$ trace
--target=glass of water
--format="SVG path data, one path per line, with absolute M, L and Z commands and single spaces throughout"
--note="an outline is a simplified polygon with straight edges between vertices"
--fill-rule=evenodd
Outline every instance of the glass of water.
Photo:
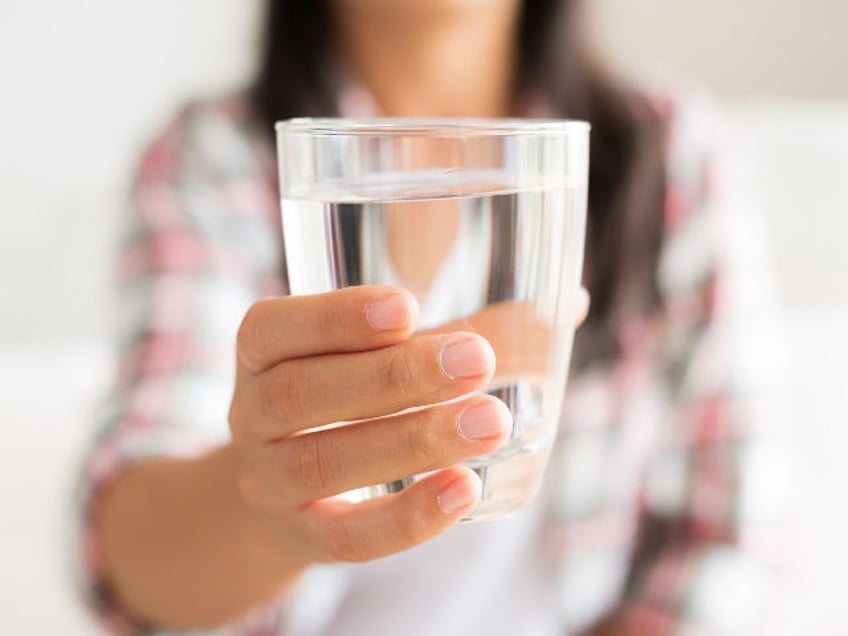
M 419 330 L 472 330 L 487 338 L 497 355 L 497 371 L 486 390 L 508 404 L 515 422 L 509 442 L 497 452 L 467 462 L 484 483 L 481 503 L 469 514 L 469 520 L 492 519 L 522 507 L 538 492 L 559 420 L 571 348 L 583 256 L 588 178 L 589 125 L 583 122 L 550 120 L 338 119 L 298 119 L 277 123 L 282 211 L 288 281 L 291 294 L 313 294 L 355 285 L 399 285 L 414 293 L 421 307 Z M 401 490 L 421 476 L 412 475 L 403 480 L 359 489 L 344 496 L 355 502 Z

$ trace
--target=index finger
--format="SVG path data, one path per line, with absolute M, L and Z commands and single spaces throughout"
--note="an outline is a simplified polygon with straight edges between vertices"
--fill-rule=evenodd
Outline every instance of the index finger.
M 326 354 L 359 352 L 385 347 L 404 341 L 412 334 L 418 314 L 418 305 L 413 295 L 402 288 L 375 286 L 358 286 L 321 294 L 270 298 L 257 301 L 247 312 L 239 329 L 237 343 L 239 364 L 252 373 L 259 373 L 286 360 Z

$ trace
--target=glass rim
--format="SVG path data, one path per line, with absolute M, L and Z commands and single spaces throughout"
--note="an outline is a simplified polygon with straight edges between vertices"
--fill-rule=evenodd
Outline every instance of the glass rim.
M 474 137 L 497 136 L 554 136 L 574 133 L 589 132 L 591 127 L 589 123 L 583 120 L 515 118 L 426 118 L 382 117 L 360 118 L 328 117 L 317 118 L 299 117 L 277 122 L 274 129 L 279 133 L 352 136 L 395 136 L 400 137 L 417 136 Z

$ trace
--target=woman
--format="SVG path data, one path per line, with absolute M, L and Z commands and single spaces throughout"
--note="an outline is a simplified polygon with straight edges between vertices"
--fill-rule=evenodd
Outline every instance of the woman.
M 730 378 L 715 327 L 725 299 L 714 229 L 721 207 L 714 181 L 712 148 L 692 141 L 691 113 L 657 91 L 636 91 L 604 75 L 586 50 L 577 0 L 316 0 L 271 2 L 263 62 L 251 96 L 191 106 L 149 147 L 134 192 L 136 211 L 121 269 L 127 312 L 120 382 L 105 427 L 89 460 L 89 555 L 98 605 L 116 629 L 182 630 L 222 628 L 246 634 L 540 634 L 587 633 L 753 633 L 767 570 L 738 547 L 742 525 L 752 521 L 737 497 L 748 472 L 736 450 L 760 429 L 730 406 Z M 535 504 L 504 522 L 459 527 L 447 532 L 477 501 L 480 483 L 459 462 L 497 449 L 507 433 L 501 407 L 489 398 L 469 398 L 398 420 L 392 428 L 363 428 L 348 436 L 286 437 L 318 423 L 397 411 L 427 395 L 436 402 L 482 387 L 493 370 L 488 344 L 475 335 L 414 336 L 415 308 L 401 289 L 359 288 L 308 298 L 285 297 L 270 123 L 293 115 L 347 115 L 503 117 L 541 115 L 589 119 L 593 129 L 586 281 L 593 305 L 576 344 L 573 378 L 546 490 Z M 362 484 L 419 472 L 425 466 L 441 470 L 397 496 L 353 507 L 326 498 Z M 751 600 L 723 615 L 724 592 L 743 580 Z M 397 360 L 408 372 L 397 382 Z

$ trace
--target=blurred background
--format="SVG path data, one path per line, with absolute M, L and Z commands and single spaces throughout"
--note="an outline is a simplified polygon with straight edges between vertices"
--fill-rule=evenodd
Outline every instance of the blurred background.
M 77 606 L 69 585 L 68 533 L 73 469 L 90 430 L 89 411 L 108 386 L 112 365 L 109 348 L 112 249 L 129 173 L 142 144 L 186 98 L 233 89 L 245 83 L 252 72 L 259 0 L 152 0 L 142 3 L 119 0 L 34 0 L 0 5 L 0 313 L 0 547 L 0 633 L 86 635 L 98 633 Z M 640 0 L 593 0 L 593 27 L 613 64 L 635 72 L 657 68 L 705 86 L 720 98 L 753 206 L 765 222 L 781 298 L 790 355 L 790 443 L 796 454 L 794 517 L 797 521 L 797 563 L 777 635 L 848 635 L 848 607 L 841 595 L 848 569 L 848 514 L 838 486 L 848 481 L 848 321 L 848 40 L 844 36 L 848 5 L 844 0 Z

